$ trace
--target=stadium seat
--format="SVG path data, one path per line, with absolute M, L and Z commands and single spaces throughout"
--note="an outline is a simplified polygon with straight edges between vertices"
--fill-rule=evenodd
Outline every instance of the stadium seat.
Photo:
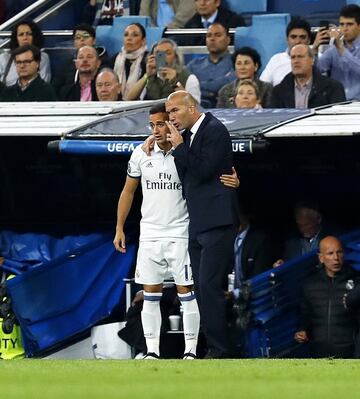
M 148 51 L 151 51 L 152 46 L 157 42 L 163 37 L 163 34 L 164 28 L 160 27 L 147 27 L 146 30 L 146 39 Z
M 113 21 L 113 26 L 116 27 L 119 25 L 122 26 L 127 26 L 130 24 L 135 23 L 139 23 L 146 28 L 151 26 L 151 18 L 148 16 L 139 16 L 131 15 L 133 16 L 129 16 L 115 17 Z
M 244 13 L 265 12 L 267 11 L 267 0 L 226 0 L 225 3 L 226 7 L 230 10 L 238 14 Z
M 286 50 L 287 45 L 286 40 L 286 27 L 290 20 L 290 14 L 267 14 L 263 15 L 253 15 L 253 24 L 248 27 L 240 27 L 236 28 L 234 42 L 235 49 L 244 46 L 249 46 L 254 48 L 260 53 L 263 69 L 273 54 Z
M 111 27 L 111 28 L 107 37 L 107 50 L 110 56 L 114 55 L 120 51 L 123 45 L 123 34 L 125 29 L 127 25 L 122 26 L 118 25 L 115 27 L 116 26 Z
M 109 35 L 112 28 L 112 26 L 110 25 L 98 25 L 96 28 L 96 39 L 97 45 L 103 46 L 107 48 L 108 36 Z
M 326 12 L 339 11 L 341 7 L 345 5 L 345 0 L 338 0 L 334 1 L 324 0 L 291 0 L 293 1 L 285 0 L 273 0 L 269 1 L 268 8 L 268 12 L 277 13 L 281 12 L 284 13 L 289 13 L 292 15 L 302 15 L 300 16 L 308 15 L 315 12 Z M 354 3 L 354 2 L 350 0 L 348 3 Z
M 109 32 L 106 37 L 107 43 L 106 47 L 110 56 L 114 55 L 120 51 L 123 44 L 123 33 L 125 29 L 129 24 L 137 22 L 144 26 L 145 30 L 149 28 L 151 22 L 150 17 L 144 16 L 125 16 L 119 17 L 114 18 L 113 24 Z

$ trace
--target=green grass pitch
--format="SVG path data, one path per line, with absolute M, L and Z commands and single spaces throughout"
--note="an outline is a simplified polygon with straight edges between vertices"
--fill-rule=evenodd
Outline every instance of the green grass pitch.
M 104 360 L 26 360 L 0 361 L 0 386 L 1 398 L 7 399 L 18 398 L 45 398 L 49 399 L 104 398 L 154 399 L 165 398 L 173 399 L 230 398 L 250 399 L 255 398 L 322 398 L 331 399 L 356 398 L 360 397 L 360 362 L 356 360 L 209 360 L 182 361 L 178 360 L 143 361 L 139 360 L 124 361 Z

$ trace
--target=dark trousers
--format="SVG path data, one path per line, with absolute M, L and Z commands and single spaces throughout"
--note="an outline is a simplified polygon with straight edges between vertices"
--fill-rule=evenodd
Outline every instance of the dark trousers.
M 234 252 L 233 248 L 236 232 L 234 226 L 224 226 L 204 232 L 198 234 L 189 240 L 189 251 L 194 281 L 195 292 L 200 311 L 202 329 L 206 338 L 209 351 L 216 357 L 224 357 L 230 353 L 230 339 L 227 322 L 226 313 L 226 305 L 224 292 L 227 288 L 227 276 L 233 268 L 233 262 Z

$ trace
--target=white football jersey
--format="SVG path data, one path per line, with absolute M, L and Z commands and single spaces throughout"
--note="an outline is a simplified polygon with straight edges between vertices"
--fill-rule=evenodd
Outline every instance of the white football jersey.
M 133 178 L 141 178 L 141 182 L 143 197 L 142 205 L 141 209 L 142 217 L 140 224 L 140 241 L 175 241 L 188 239 L 188 230 L 189 218 L 185 200 L 182 197 L 182 185 L 177 172 L 172 152 L 165 154 L 156 143 L 154 149 L 148 157 L 139 145 L 132 154 L 128 164 L 128 175 Z

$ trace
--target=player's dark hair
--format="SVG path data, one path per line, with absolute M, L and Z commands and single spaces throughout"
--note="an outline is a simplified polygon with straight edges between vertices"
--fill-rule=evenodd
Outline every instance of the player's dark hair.
M 159 113 L 166 113 L 165 103 L 158 103 L 151 107 L 149 113 L 151 115 Z

